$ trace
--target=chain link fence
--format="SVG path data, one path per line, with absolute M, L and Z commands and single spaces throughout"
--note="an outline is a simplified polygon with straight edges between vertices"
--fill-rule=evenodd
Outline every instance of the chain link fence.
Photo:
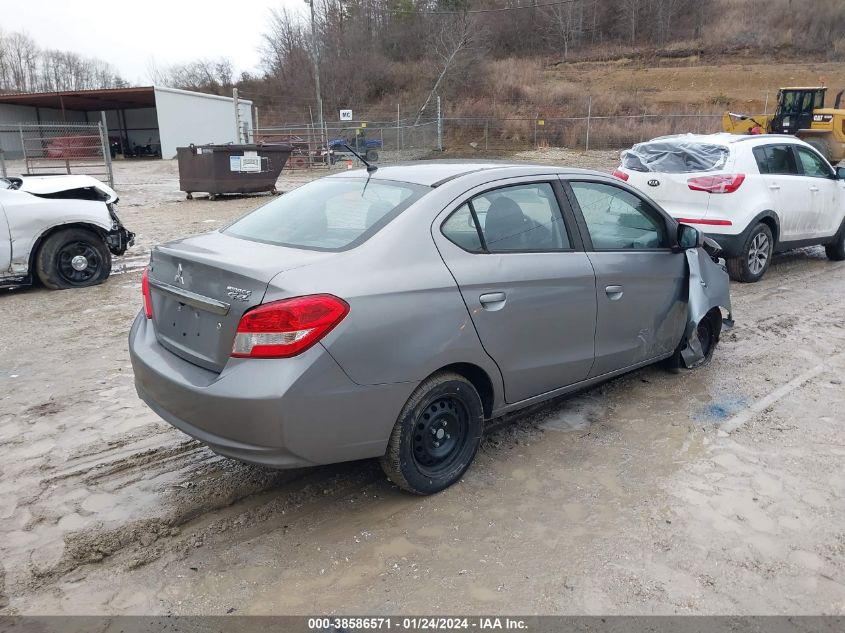
M 0 125 L 0 176 L 5 177 L 12 171 L 28 175 L 50 175 L 58 173 L 91 175 L 106 181 L 113 187 L 113 177 L 109 139 L 102 123 L 31 123 Z
M 721 114 L 644 114 L 638 115 L 560 117 L 447 117 L 414 123 L 413 119 L 378 119 L 345 124 L 335 122 L 327 124 L 322 134 L 317 126 L 309 125 L 290 125 L 255 129 L 254 142 L 285 142 L 294 146 L 294 153 L 289 164 L 291 168 L 325 166 L 352 157 L 342 145 L 346 143 L 360 154 L 388 162 L 434 157 L 443 150 L 454 155 L 485 153 L 491 157 L 546 148 L 559 148 L 575 150 L 622 150 L 636 143 L 660 136 L 688 133 L 714 133 L 722 130 Z M 326 154 L 326 146 L 333 152 Z
M 584 150 L 621 150 L 639 142 L 659 136 L 687 133 L 711 133 L 721 131 L 721 115 L 709 114 L 645 114 L 621 116 L 502 118 L 443 118 L 444 142 L 449 150 L 469 150 L 502 153 L 531 150 L 551 147 Z
M 294 169 L 329 166 L 355 157 L 345 146 L 351 147 L 355 152 L 369 160 L 391 162 L 419 159 L 442 147 L 442 143 L 438 142 L 438 120 L 431 120 L 414 123 L 409 120 L 386 121 L 361 121 L 354 123 L 327 123 L 321 132 L 318 126 L 307 124 L 296 124 L 273 127 L 261 127 L 253 130 L 249 141 L 259 143 L 283 143 L 292 145 L 293 151 L 286 168 Z

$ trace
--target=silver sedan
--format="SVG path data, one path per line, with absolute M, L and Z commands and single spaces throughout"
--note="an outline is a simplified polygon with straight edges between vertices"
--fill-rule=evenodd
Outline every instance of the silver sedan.
M 317 180 L 285 194 L 221 230 L 157 246 L 143 279 L 144 307 L 131 328 L 130 349 L 138 393 L 159 416 L 224 456 L 273 467 L 286 468 L 378 457 L 390 480 L 419 495 L 436 492 L 456 482 L 474 460 L 487 419 L 583 388 L 660 360 L 677 367 L 693 367 L 708 360 L 731 313 L 727 274 L 715 257 L 717 245 L 703 239 L 695 228 L 679 224 L 643 194 L 607 175 L 583 170 L 513 164 L 432 162 L 350 171 Z

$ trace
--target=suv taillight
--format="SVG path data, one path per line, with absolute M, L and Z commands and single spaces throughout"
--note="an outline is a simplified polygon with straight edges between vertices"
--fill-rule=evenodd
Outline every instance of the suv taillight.
M 152 319 L 152 305 L 149 281 L 149 269 L 148 267 L 144 269 L 142 280 L 142 290 L 144 301 L 144 312 L 147 319 Z
M 276 301 L 258 306 L 246 312 L 242 317 L 238 326 L 231 357 L 268 358 L 285 358 L 297 355 L 314 345 L 343 320 L 349 311 L 349 305 L 344 301 L 332 295 L 320 294 Z
M 688 186 L 690 190 L 697 191 L 701 191 L 718 194 L 735 192 L 745 180 L 745 174 L 725 174 L 721 175 L 705 176 L 692 178 L 688 180 Z
M 612 172 L 613 176 L 620 179 L 624 181 L 628 181 L 629 177 L 629 174 L 619 169 L 617 169 Z

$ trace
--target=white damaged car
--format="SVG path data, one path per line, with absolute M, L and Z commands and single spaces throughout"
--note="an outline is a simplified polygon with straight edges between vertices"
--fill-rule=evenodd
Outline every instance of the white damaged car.
M 17 178 L 0 178 L 0 287 L 31 285 L 36 277 L 49 289 L 61 289 L 101 284 L 110 274 L 113 255 L 122 255 L 134 242 L 134 234 L 124 227 L 115 213 L 114 206 L 118 199 L 115 191 L 95 178 L 83 175 L 27 176 Z

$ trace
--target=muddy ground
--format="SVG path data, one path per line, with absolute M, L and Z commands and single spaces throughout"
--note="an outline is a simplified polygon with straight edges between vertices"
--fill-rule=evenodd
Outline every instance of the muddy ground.
M 845 265 L 829 262 L 818 247 L 781 255 L 761 284 L 732 286 L 737 326 L 725 336 L 712 363 L 698 371 L 670 374 L 657 367 L 640 370 L 583 394 L 516 416 L 489 437 L 463 482 L 432 498 L 411 497 L 387 482 L 373 461 L 277 473 L 221 458 L 158 419 L 135 395 L 127 352 L 127 331 L 140 305 L 140 272 L 154 244 L 175 237 L 210 230 L 266 201 L 266 197 L 184 201 L 172 161 L 116 164 L 121 217 L 139 236 L 108 282 L 96 288 L 57 292 L 32 287 L 0 294 L 0 613 L 173 614 L 411 613 L 632 614 L 706 614 L 845 613 Z M 547 151 L 529 158 L 606 169 L 614 167 L 614 153 L 579 154 Z M 313 174 L 285 174 L 278 185 L 284 191 Z

